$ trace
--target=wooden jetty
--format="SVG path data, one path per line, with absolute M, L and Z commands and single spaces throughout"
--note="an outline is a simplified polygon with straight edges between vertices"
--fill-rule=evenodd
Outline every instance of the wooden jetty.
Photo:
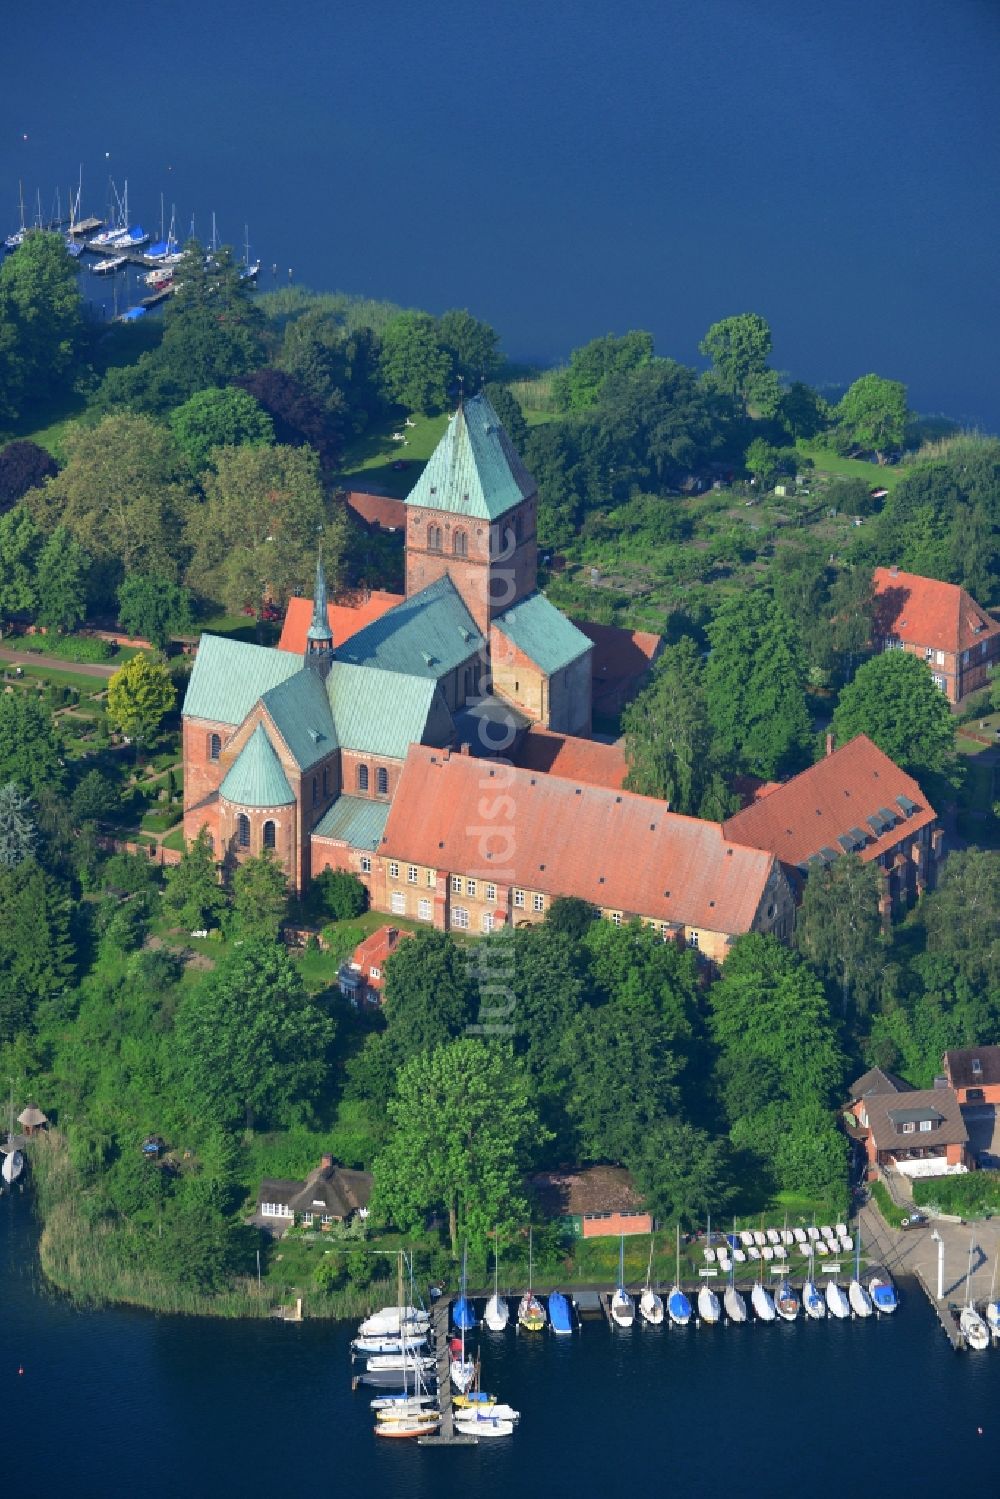
M 944 1331 L 954 1351 L 962 1351 L 965 1347 L 965 1341 L 960 1330 L 957 1319 L 946 1302 L 938 1300 L 919 1267 L 914 1265 L 913 1273 L 937 1315 Z
M 478 1446 L 478 1438 L 458 1432 L 455 1428 L 450 1367 L 451 1359 L 449 1343 L 451 1299 L 443 1296 L 435 1303 L 432 1318 L 432 1325 L 435 1354 L 437 1362 L 438 1400 L 441 1417 L 440 1425 L 436 1431 L 418 1438 L 418 1445 L 431 1447 L 448 1446 Z
M 92 217 L 78 221 L 70 227 L 69 231 L 74 238 L 80 237 L 94 232 L 100 228 L 104 221 L 96 217 Z

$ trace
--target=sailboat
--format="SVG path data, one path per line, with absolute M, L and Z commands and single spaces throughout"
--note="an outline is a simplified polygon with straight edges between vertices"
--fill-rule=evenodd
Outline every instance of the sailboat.
M 5 1182 L 10 1185 L 18 1179 L 22 1173 L 24 1166 L 24 1157 L 20 1150 L 8 1145 L 3 1148 L 6 1152 L 0 1174 Z
M 777 1315 L 783 1320 L 791 1322 L 796 1320 L 799 1310 L 799 1300 L 788 1278 L 782 1278 L 774 1298 Z
M 997 1260 L 995 1257 L 991 1285 L 990 1298 L 986 1306 L 986 1319 L 991 1333 L 994 1339 L 1000 1339 L 1000 1303 L 996 1298 Z
M 173 205 L 169 229 L 164 237 L 162 230 L 162 199 L 161 202 L 161 236 L 159 240 L 149 245 L 146 251 L 147 259 L 163 262 L 175 263 L 174 257 L 178 258 L 179 243 L 176 237 L 175 228 L 175 209 Z
M 478 1391 L 471 1391 L 466 1394 L 453 1396 L 452 1406 L 456 1412 L 475 1411 L 498 1419 L 516 1422 L 520 1419 L 520 1413 L 508 1404 L 498 1401 L 494 1395 Z
M 847 1295 L 834 1279 L 829 1279 L 826 1288 L 826 1301 L 828 1310 L 833 1317 L 842 1320 L 850 1317 L 851 1310 Z
M 79 184 L 75 195 L 70 191 L 69 197 L 70 217 L 68 229 L 64 237 L 64 241 L 68 254 L 75 260 L 79 258 L 83 252 L 84 246 L 82 241 L 78 236 L 76 226 L 79 219 L 82 190 L 82 166 L 81 164 Z
M 826 1305 L 816 1286 L 814 1277 L 815 1254 L 811 1248 L 809 1259 L 808 1277 L 804 1283 L 802 1294 L 802 1303 L 806 1315 L 813 1320 L 822 1320 L 826 1314 Z
M 664 1310 L 662 1298 L 651 1288 L 651 1276 L 654 1242 L 651 1236 L 649 1259 L 647 1271 L 647 1280 L 639 1301 L 639 1312 L 642 1319 L 650 1325 L 661 1325 L 664 1319 Z
M 545 1330 L 546 1322 L 546 1313 L 538 1298 L 534 1294 L 532 1289 L 533 1263 L 532 1229 L 529 1225 L 529 1268 L 528 1287 L 519 1304 L 517 1317 L 519 1326 L 533 1332 Z
M 112 248 L 129 249 L 136 249 L 148 242 L 150 237 L 140 225 L 131 226 L 129 222 L 128 201 L 128 184 L 126 179 L 124 187 L 124 197 L 121 209 L 121 217 L 120 226 L 117 232 L 110 241 Z
M 466 1332 L 475 1326 L 475 1315 L 467 1296 L 467 1246 L 463 1251 L 462 1282 L 461 1294 L 455 1305 L 455 1322 L 460 1332 L 460 1343 L 457 1350 L 453 1347 L 453 1354 L 450 1365 L 450 1376 L 452 1384 L 460 1393 L 464 1393 L 472 1386 L 476 1372 L 475 1362 L 466 1358 L 465 1337 Z
M 384 1439 L 402 1439 L 415 1438 L 434 1430 L 441 1420 L 440 1414 L 433 1406 L 425 1389 L 421 1389 L 420 1364 L 425 1361 L 413 1356 L 407 1359 L 405 1340 L 402 1355 L 402 1392 L 400 1396 L 382 1397 L 371 1403 L 376 1413 L 375 1435 Z M 405 1312 L 413 1309 L 403 1307 L 402 1287 L 404 1252 L 399 1251 L 397 1274 L 399 1305 L 386 1311 L 398 1313 L 397 1327 L 402 1331 L 406 1326 Z M 413 1388 L 411 1396 L 408 1386 L 407 1368 L 413 1367 Z M 434 1359 L 425 1362 L 434 1364 Z
M 500 1298 L 498 1285 L 499 1265 L 499 1239 L 497 1230 L 495 1237 L 495 1287 L 493 1295 L 489 1299 L 485 1308 L 483 1321 L 489 1330 L 495 1332 L 503 1332 L 508 1325 L 510 1316 L 509 1306 L 505 1298 Z
M 571 1335 L 573 1331 L 573 1322 L 570 1302 L 564 1294 L 558 1291 L 553 1291 L 548 1298 L 548 1316 L 553 1333 L 562 1336 Z
M 680 1237 L 678 1225 L 676 1244 L 676 1275 L 675 1282 L 667 1298 L 667 1311 L 673 1324 L 680 1326 L 686 1326 L 690 1321 L 692 1315 L 690 1302 L 680 1287 Z
M 873 1314 L 872 1302 L 860 1279 L 861 1229 L 859 1219 L 857 1233 L 857 1241 L 855 1255 L 855 1274 L 849 1285 L 848 1296 L 851 1309 L 856 1316 L 867 1318 Z
M 508 1437 L 513 1434 L 515 1424 L 512 1420 L 474 1410 L 453 1411 L 453 1422 L 455 1430 L 463 1435 L 470 1435 L 480 1438 Z
M 23 188 L 23 183 L 19 182 L 19 194 L 20 226 L 18 230 L 5 238 L 3 247 L 7 250 L 13 250 L 20 246 L 28 232 L 25 222 L 25 214 Z
M 970 1239 L 970 1245 L 966 1284 L 966 1303 L 960 1314 L 959 1322 L 960 1330 L 967 1345 L 978 1352 L 984 1350 L 989 1346 L 990 1334 L 986 1323 L 976 1310 L 972 1297 L 972 1259 L 975 1246 L 974 1234 Z
M 244 259 L 239 268 L 240 279 L 250 281 L 255 280 L 259 273 L 261 265 L 260 259 L 250 262 L 248 228 L 245 224 L 245 240 Z
M 389 1337 L 400 1337 L 404 1331 L 408 1337 L 414 1334 L 426 1333 L 430 1325 L 430 1318 L 426 1313 L 411 1306 L 398 1305 L 384 1308 L 380 1311 L 371 1315 L 360 1324 L 359 1336 L 363 1338 L 381 1335 Z
M 634 1321 L 634 1305 L 631 1297 L 624 1288 L 624 1234 L 620 1240 L 620 1267 L 618 1284 L 611 1298 L 610 1309 L 611 1316 L 616 1325 L 623 1328 L 630 1328 Z
M 731 1322 L 741 1324 L 747 1322 L 747 1311 L 745 1299 L 735 1286 L 735 1246 L 738 1242 L 734 1218 L 733 1231 L 730 1242 L 733 1247 L 733 1256 L 730 1260 L 729 1273 L 729 1282 L 724 1293 L 723 1302 L 725 1313 Z
M 769 1323 L 776 1321 L 776 1312 L 773 1300 L 770 1293 L 763 1285 L 763 1263 L 760 1265 L 760 1278 L 753 1286 L 751 1294 L 751 1303 L 754 1313 L 758 1320 Z

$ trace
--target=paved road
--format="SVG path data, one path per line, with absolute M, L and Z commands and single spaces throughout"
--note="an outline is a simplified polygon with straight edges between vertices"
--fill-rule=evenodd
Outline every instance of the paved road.
M 973 1258 L 972 1288 L 974 1301 L 984 1301 L 990 1294 L 994 1263 L 1000 1253 L 1000 1220 L 983 1220 L 970 1225 L 931 1220 L 925 1228 L 906 1232 L 889 1229 L 873 1204 L 868 1203 L 861 1214 L 865 1258 L 879 1258 L 892 1273 L 912 1274 L 919 1269 L 931 1291 L 936 1290 L 938 1247 L 930 1234 L 936 1229 L 944 1243 L 944 1300 L 965 1301 L 970 1238 L 974 1239 L 976 1247 Z
M 0 660 L 8 661 L 14 664 L 28 665 L 104 679 L 110 678 L 118 668 L 117 666 L 94 663 L 81 663 L 67 661 L 39 653 L 18 651 L 0 646 Z

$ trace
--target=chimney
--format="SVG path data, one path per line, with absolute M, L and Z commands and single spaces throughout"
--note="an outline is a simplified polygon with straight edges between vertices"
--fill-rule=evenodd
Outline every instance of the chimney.
M 834 748 L 834 736 L 829 730 L 826 734 L 826 756 L 832 755 Z
M 460 752 L 462 756 L 469 756 L 471 753 L 471 744 L 468 742 L 462 742 L 460 748 Z
M 899 572 L 898 565 L 892 565 L 889 570 L 890 576 L 894 578 L 898 576 Z
M 334 1163 L 332 1154 L 328 1153 L 324 1153 L 321 1157 L 321 1170 L 328 1171 L 332 1169 Z

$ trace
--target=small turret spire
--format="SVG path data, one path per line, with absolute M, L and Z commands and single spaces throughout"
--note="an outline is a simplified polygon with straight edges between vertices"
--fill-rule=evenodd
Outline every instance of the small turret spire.
M 327 589 L 322 556 L 322 544 L 320 543 L 317 558 L 312 619 L 307 635 L 307 656 L 329 656 L 333 650 L 333 634 L 329 623 Z

